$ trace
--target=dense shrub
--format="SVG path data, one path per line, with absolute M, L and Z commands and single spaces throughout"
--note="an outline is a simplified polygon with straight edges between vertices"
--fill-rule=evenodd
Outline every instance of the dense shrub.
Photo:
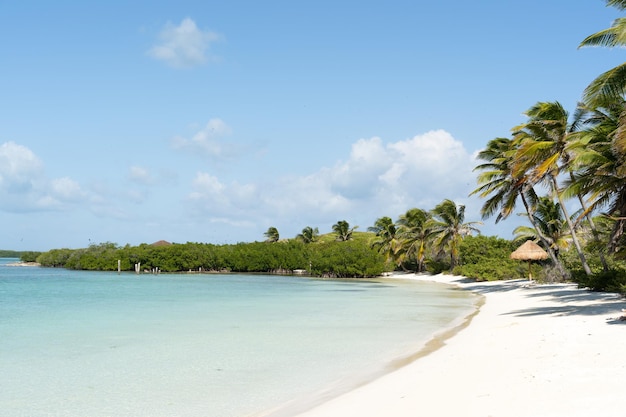
M 352 241 L 345 241 L 343 242 L 327 242 L 311 246 L 311 273 L 314 275 L 334 277 L 366 277 L 377 276 L 381 274 L 385 271 L 385 261 L 383 256 L 373 249 L 366 242 Z
M 24 262 L 36 262 L 37 257 L 41 254 L 41 252 L 29 251 L 24 251 L 26 252 L 21 252 L 20 256 L 20 260 Z
M 581 288 L 588 288 L 593 291 L 603 291 L 620 293 L 626 295 L 626 271 L 623 269 L 610 269 L 612 270 L 595 273 L 588 277 L 583 271 L 577 271 L 572 274 L 572 278 Z
M 123 271 L 134 271 L 134 264 L 141 264 L 141 270 L 152 270 L 158 268 L 161 272 L 218 271 L 276 273 L 288 273 L 297 269 L 310 271 L 313 275 L 344 277 L 360 277 L 380 275 L 385 269 L 384 257 L 371 248 L 368 239 L 361 238 L 345 242 L 329 241 L 307 244 L 297 240 L 270 242 L 241 243 L 229 245 L 216 245 L 197 243 L 173 244 L 160 246 L 143 244 L 136 247 L 127 246 L 121 247 L 109 242 L 77 250 L 63 249 L 51 250 L 38 256 L 38 261 L 44 266 L 64 267 L 70 269 L 116 271 L 119 259 Z
M 518 278 L 524 277 L 527 269 L 527 264 L 510 259 L 510 254 L 516 249 L 510 241 L 492 236 L 489 237 L 480 235 L 478 236 L 468 236 L 464 238 L 459 248 L 459 254 L 460 264 L 454 269 L 453 273 L 465 276 L 479 280 L 496 280 Z

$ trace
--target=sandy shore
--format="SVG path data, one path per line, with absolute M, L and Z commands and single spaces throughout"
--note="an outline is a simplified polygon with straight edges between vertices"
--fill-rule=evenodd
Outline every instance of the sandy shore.
M 418 278 L 452 284 L 485 295 L 485 302 L 470 324 L 444 343 L 443 347 L 381 378 L 302 413 L 299 417 L 341 417 L 345 416 L 374 417 L 444 416 L 485 417 L 625 416 L 626 412 L 623 398 L 626 387 L 626 321 L 619 320 L 626 303 L 624 299 L 614 294 L 594 293 L 578 289 L 573 284 L 541 285 L 530 286 L 524 280 L 474 283 L 455 276 L 438 275 Z

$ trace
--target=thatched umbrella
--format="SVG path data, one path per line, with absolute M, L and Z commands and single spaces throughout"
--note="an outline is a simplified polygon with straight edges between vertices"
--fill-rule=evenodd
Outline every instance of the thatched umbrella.
M 511 253 L 510 258 L 518 260 L 527 260 L 529 267 L 529 280 L 532 280 L 531 269 L 531 261 L 536 260 L 544 260 L 548 258 L 547 252 L 538 245 L 531 240 L 527 240 L 524 244 L 521 245 L 518 249 Z

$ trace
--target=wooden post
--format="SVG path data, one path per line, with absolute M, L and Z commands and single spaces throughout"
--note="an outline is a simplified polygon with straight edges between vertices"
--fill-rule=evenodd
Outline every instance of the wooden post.
M 118 259 L 118 274 L 120 274 L 121 270 L 121 260 Z

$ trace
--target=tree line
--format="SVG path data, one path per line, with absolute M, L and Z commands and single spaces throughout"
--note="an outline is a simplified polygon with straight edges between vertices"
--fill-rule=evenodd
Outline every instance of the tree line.
M 277 229 L 271 226 L 265 234 L 266 241 L 258 242 L 217 245 L 208 243 L 156 244 L 127 245 L 122 247 L 110 242 L 95 244 L 83 249 L 55 249 L 39 254 L 37 261 L 43 266 L 85 270 L 98 270 L 113 271 L 118 269 L 131 272 L 137 268 L 141 271 L 184 272 L 246 272 L 283 273 L 304 272 L 314 276 L 337 277 L 370 277 L 398 269 L 423 272 L 427 263 L 437 271 L 455 267 L 459 259 L 459 246 L 463 238 L 476 231 L 475 222 L 464 223 L 465 207 L 450 200 L 445 200 L 432 210 L 412 209 L 398 219 L 396 227 L 389 217 L 383 217 L 365 232 L 356 232 L 357 226 L 352 226 L 345 220 L 338 221 L 332 228 L 332 232 L 320 236 L 318 228 L 307 226 L 293 239 L 281 239 Z M 427 241 L 424 234 L 428 230 Z

